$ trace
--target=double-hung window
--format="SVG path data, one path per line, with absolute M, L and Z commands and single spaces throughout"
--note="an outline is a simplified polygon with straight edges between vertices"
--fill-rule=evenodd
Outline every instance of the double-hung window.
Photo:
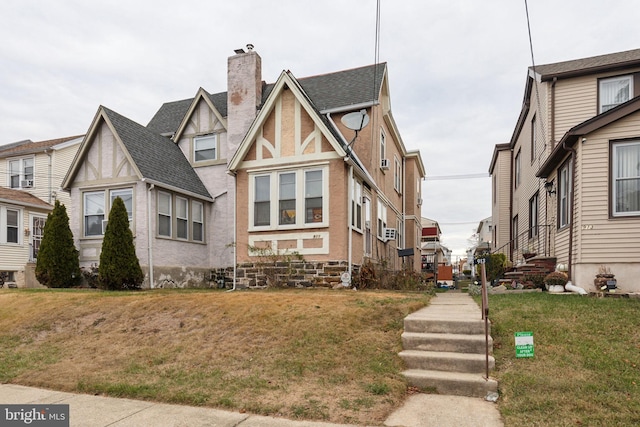
M 84 219 L 84 236 L 101 236 L 103 233 L 102 224 L 105 219 L 105 196 L 104 191 L 96 191 L 94 192 L 85 192 L 84 195 L 83 205 Z
M 558 218 L 559 218 L 558 227 L 561 228 L 567 226 L 570 221 L 570 203 L 571 181 L 571 166 L 569 162 L 567 162 L 559 169 L 558 176 Z
M 172 198 L 171 194 L 163 192 L 158 192 L 158 234 L 161 236 L 171 237 L 172 235 L 171 229 L 172 217 Z
M 296 176 L 295 172 L 288 172 L 279 174 L 279 225 L 288 225 L 296 223 Z
M 116 197 L 120 197 L 123 201 L 128 215 L 128 219 L 131 225 L 133 218 L 133 198 L 132 189 L 120 189 L 116 190 L 110 190 L 110 198 L 111 206 L 113 206 L 113 203 Z
M 518 150 L 518 151 L 515 158 L 514 175 L 514 182 L 515 188 L 518 188 L 520 184 L 521 174 L 521 161 L 520 150 Z
M 529 201 L 529 231 L 528 236 L 530 239 L 538 236 L 539 209 L 538 207 L 539 203 L 539 197 L 537 191 Z
M 218 139 L 217 134 L 194 138 L 194 161 L 197 162 L 208 161 L 213 160 L 217 160 L 218 156 Z
M 599 81 L 599 113 L 605 112 L 621 104 L 630 100 L 633 96 L 634 91 L 633 86 L 633 76 L 620 76 L 618 77 L 603 79 Z
M 387 227 L 387 208 L 385 204 L 378 198 L 377 205 L 377 235 L 379 239 L 384 239 L 384 235 L 385 231 L 384 231 Z
M 323 170 L 311 170 L 304 172 L 305 185 L 304 189 L 305 193 L 305 213 L 306 211 L 305 223 L 319 223 L 323 222 Z
M 10 209 L 6 209 L 6 243 L 19 243 L 19 221 L 20 213 L 18 210 Z
M 613 216 L 623 216 L 640 215 L 640 141 L 614 143 L 612 147 L 612 212 Z
M 9 181 L 9 188 L 29 188 L 33 187 L 34 173 L 34 159 L 31 157 L 27 158 L 10 160 L 8 161 Z
M 254 176 L 254 226 L 261 226 L 270 225 L 270 217 L 271 213 L 270 202 L 270 175 Z
M 194 201 L 192 203 L 192 238 L 194 241 L 203 242 L 204 240 L 204 231 L 203 208 L 203 203 Z
M 362 229 L 362 183 L 354 179 L 353 182 L 352 207 L 352 215 L 351 220 L 352 226 L 359 230 Z
M 402 168 L 400 160 L 396 157 L 394 155 L 394 189 L 399 193 L 401 193 L 402 189 Z
M 189 218 L 188 213 L 188 200 L 184 198 L 180 197 L 176 197 L 176 237 L 179 239 L 188 239 L 189 236 L 188 231 Z

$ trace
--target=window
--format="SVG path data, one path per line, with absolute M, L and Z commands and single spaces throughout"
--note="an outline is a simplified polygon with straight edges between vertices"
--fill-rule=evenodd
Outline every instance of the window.
M 194 161 L 197 162 L 213 160 L 217 160 L 217 135 L 209 135 L 207 136 L 194 138 Z
M 633 80 L 632 76 L 620 76 L 622 77 L 617 77 L 599 80 L 599 113 L 605 112 L 629 100 L 634 92 L 633 85 Z
M 176 237 L 179 239 L 188 239 L 188 221 L 189 223 L 188 214 L 188 200 L 184 198 L 180 197 L 176 197 Z
M 495 205 L 497 198 L 497 175 L 494 174 L 492 177 L 492 181 L 493 197 L 493 202 Z
M 351 222 L 352 226 L 358 229 L 362 229 L 362 184 L 358 181 L 354 179 L 353 182 L 352 202 Z
M 384 230 L 387 226 L 387 209 L 385 204 L 378 198 L 377 207 L 378 207 L 377 212 L 377 235 L 379 239 L 384 239 Z
M 19 211 L 12 209 L 6 209 L 6 243 L 19 243 L 19 226 Z
M 371 200 L 369 196 L 365 196 L 363 200 L 364 207 L 365 221 L 365 233 L 364 254 L 370 256 L 372 253 L 372 242 L 371 219 Z
M 518 150 L 518 151 L 515 158 L 514 175 L 515 173 L 514 180 L 515 188 L 518 188 L 520 184 L 521 168 L 520 150 Z
M 11 160 L 8 162 L 9 178 L 9 188 L 29 188 L 33 187 L 34 173 L 34 161 L 32 157 L 28 158 Z
M 397 246 L 400 248 L 404 248 L 404 238 L 403 234 L 404 228 L 404 224 L 401 217 L 397 216 L 396 222 L 397 232 L 396 236 Z
M 105 219 L 105 200 L 104 191 L 99 191 L 95 192 L 88 192 L 84 193 L 84 236 L 99 236 L 103 234 L 102 227 L 102 223 Z
M 401 193 L 402 187 L 402 169 L 400 160 L 396 157 L 394 155 L 394 189 L 399 193 Z
M 322 223 L 326 221 L 324 213 L 326 208 L 324 195 L 326 191 L 323 170 L 303 170 L 275 172 L 253 176 L 251 193 L 253 198 L 253 207 L 251 223 L 256 227 L 269 226 L 302 226 Z M 277 203 L 270 203 L 272 194 L 276 196 Z
M 536 117 L 535 114 L 531 121 L 531 163 L 535 162 L 536 154 L 537 135 L 536 130 Z
M 192 201 L 192 239 L 195 241 L 204 242 L 204 231 L 203 208 L 203 203 Z
M 283 173 L 279 175 L 279 225 L 296 224 L 296 178 L 295 173 Z
M 305 171 L 305 206 L 306 216 L 305 223 L 319 223 L 323 222 L 323 174 L 322 170 L 315 170 L 311 171 Z
M 539 199 L 537 192 L 529 201 L 529 231 L 528 236 L 530 239 L 538 236 L 538 231 L 539 209 L 538 205 Z
M 259 226 L 270 225 L 270 178 L 269 174 L 264 176 L 255 176 L 254 212 L 254 225 Z
M 171 237 L 171 226 L 172 204 L 172 198 L 170 194 L 162 192 L 158 192 L 158 235 L 163 236 Z
M 567 161 L 559 170 L 559 180 L 558 187 L 559 185 L 558 210 L 558 219 L 559 217 L 558 228 L 566 227 L 569 223 L 570 206 L 569 206 L 571 186 L 571 176 L 570 174 L 571 170 L 570 165 Z
M 386 138 L 384 133 L 381 129 L 380 138 L 380 159 L 382 160 L 386 158 L 386 145 L 385 138 Z
M 612 203 L 612 212 L 614 216 L 619 216 L 640 215 L 640 141 L 618 143 L 612 144 L 612 172 L 613 176 L 612 183 L 613 188 Z
M 113 206 L 113 203 L 116 197 L 120 197 L 123 201 L 128 215 L 128 219 L 131 224 L 133 218 L 132 199 L 133 201 L 132 193 L 132 189 L 120 189 L 116 190 L 110 190 L 110 206 Z

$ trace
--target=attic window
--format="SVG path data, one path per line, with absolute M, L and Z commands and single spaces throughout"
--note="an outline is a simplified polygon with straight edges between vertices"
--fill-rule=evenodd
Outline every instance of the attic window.
M 599 113 L 603 113 L 631 99 L 631 95 L 633 92 L 633 81 L 632 76 L 623 76 L 619 77 L 604 79 L 599 81 Z
M 216 134 L 199 137 L 194 138 L 194 161 L 197 162 L 217 160 L 218 156 L 218 139 Z

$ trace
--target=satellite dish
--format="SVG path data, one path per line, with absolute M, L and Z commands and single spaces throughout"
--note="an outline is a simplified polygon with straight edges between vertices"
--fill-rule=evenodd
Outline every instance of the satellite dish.
M 356 112 L 352 112 L 345 115 L 341 118 L 341 122 L 348 128 L 357 132 L 364 128 L 369 122 L 369 117 L 365 109 Z

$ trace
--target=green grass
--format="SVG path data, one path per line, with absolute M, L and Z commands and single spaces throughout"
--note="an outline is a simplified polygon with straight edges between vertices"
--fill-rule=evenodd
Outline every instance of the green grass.
M 500 395 L 499 408 L 507 426 L 515 425 L 572 426 L 580 425 L 607 426 L 640 426 L 640 316 L 640 300 L 581 297 L 576 295 L 551 295 L 545 292 L 513 295 L 492 295 L 489 302 L 496 367 L 494 374 L 498 379 Z M 516 360 L 514 332 L 533 331 L 535 358 Z

